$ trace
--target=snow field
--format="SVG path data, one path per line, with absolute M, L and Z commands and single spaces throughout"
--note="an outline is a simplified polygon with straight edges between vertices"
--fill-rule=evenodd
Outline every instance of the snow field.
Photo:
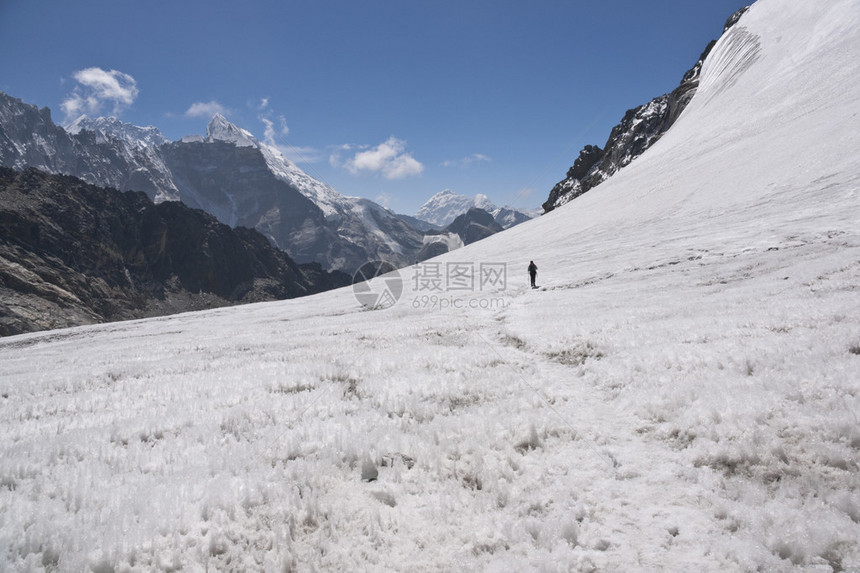
M 363 311 L 349 288 L 303 299 L 0 339 L 0 569 L 19 571 L 452 571 L 855 571 L 860 569 L 860 387 L 860 175 L 857 64 L 860 7 L 856 0 L 830 0 L 807 5 L 781 0 L 760 0 L 715 48 L 702 73 L 702 87 L 680 119 L 654 147 L 597 189 L 541 218 L 439 258 L 438 262 L 507 263 L 508 283 L 500 292 L 444 293 L 459 300 L 500 295 L 506 304 L 488 310 L 468 305 L 416 309 L 410 270 L 401 271 L 406 292 L 390 310 Z M 525 268 L 531 258 L 538 264 L 538 290 L 528 289 Z
M 713 506 L 713 517 L 724 524 L 728 539 L 708 546 L 705 552 L 721 557 L 730 569 L 751 570 L 763 565 L 774 570 L 787 570 L 784 560 L 804 568 L 840 569 L 857 562 L 858 484 L 858 376 L 860 365 L 852 349 L 858 334 L 856 286 L 860 273 L 857 262 L 844 268 L 820 247 L 790 247 L 740 255 L 743 264 L 721 260 L 724 256 L 707 256 L 689 261 L 674 261 L 670 271 L 627 271 L 632 274 L 651 273 L 624 284 L 622 275 L 574 288 L 581 305 L 565 319 L 558 316 L 567 307 L 541 300 L 538 308 L 514 307 L 524 318 L 542 310 L 546 313 L 528 321 L 571 325 L 564 338 L 588 337 L 604 356 L 591 364 L 585 382 L 602 390 L 616 417 L 632 414 L 631 425 L 644 439 L 658 441 L 678 453 L 677 459 L 660 461 L 668 466 L 681 463 L 676 477 L 702 488 L 699 494 Z M 524 330 L 514 334 L 527 345 L 544 343 L 545 335 Z M 611 302 L 637 299 L 639 307 L 622 304 L 623 313 Z M 567 284 L 553 291 L 548 285 L 546 295 L 567 291 Z M 757 308 L 749 300 L 762 297 Z M 836 265 L 830 272 L 824 270 L 828 263 Z
M 52 397 L 62 407 L 24 412 L 16 421 L 33 433 L 14 436 L 16 442 L 47 433 L 39 421 L 48 410 L 56 416 L 86 413 L 91 427 L 57 428 L 65 437 L 36 451 L 21 452 L 37 466 L 2 467 L 9 494 L 19 491 L 19 482 L 31 480 L 47 499 L 17 500 L 14 510 L 39 517 L 27 528 L 29 539 L 20 549 L 23 563 L 49 565 L 55 555 L 74 553 L 82 547 L 103 548 L 63 562 L 64 568 L 170 568 L 172 562 L 260 568 L 267 560 L 248 561 L 249 546 L 282 560 L 302 556 L 301 543 L 290 553 L 291 538 L 311 543 L 335 565 L 349 565 L 356 556 L 342 555 L 327 534 L 322 548 L 314 542 L 323 521 L 331 534 L 342 527 L 351 534 L 357 526 L 378 546 L 386 529 L 380 525 L 384 508 L 402 506 L 435 524 L 443 515 L 453 530 L 466 531 L 454 516 L 470 516 L 474 510 L 471 492 L 484 492 L 481 506 L 507 505 L 511 491 L 495 486 L 523 470 L 515 459 L 538 445 L 534 419 L 483 422 L 476 428 L 457 414 L 490 402 L 507 376 L 496 358 L 486 359 L 456 345 L 457 331 L 421 328 L 415 339 L 430 341 L 418 369 L 399 385 L 397 365 L 385 359 L 387 338 L 334 328 L 275 354 L 265 345 L 240 343 L 227 353 L 218 335 L 153 353 L 133 339 L 125 349 L 147 365 L 122 372 L 106 363 L 88 361 L 79 378 L 92 381 L 71 386 L 64 378 L 33 384 L 29 401 Z M 345 336 L 355 342 L 341 359 L 321 365 L 317 349 Z M 357 471 L 365 458 L 379 467 L 383 488 L 361 484 Z M 489 437 L 494 459 L 485 459 L 481 449 L 465 446 L 474 436 Z M 290 534 L 279 539 L 272 529 L 260 530 L 260 521 L 278 520 Z M 244 374 L 226 383 L 219 373 L 225 369 Z M 428 384 L 428 372 L 446 373 L 438 385 Z M 426 483 L 429 479 L 456 486 L 453 491 Z M 170 392 L 147 393 L 153 381 Z M 436 489 L 440 499 L 429 505 L 424 499 Z M 496 533 L 488 526 L 490 540 L 481 541 L 492 549 Z M 416 544 L 433 544 L 440 531 Z M 148 539 L 152 532 L 164 532 L 164 538 Z M 40 471 L 41 464 L 51 465 L 51 472 Z M 542 530 L 533 523 L 531 537 Z M 145 414 L 134 402 L 147 405 Z M 563 535 L 572 536 L 570 524 Z
M 2 342 L 3 433 L 10 438 L 0 465 L 4 555 L 15 570 L 254 570 L 357 569 L 442 571 L 465 566 L 489 571 L 516 568 L 545 571 L 667 568 L 805 570 L 847 567 L 858 560 L 857 373 L 860 330 L 855 286 L 860 278 L 858 237 L 844 232 L 774 239 L 752 248 L 742 236 L 718 252 L 689 243 L 689 228 L 636 253 L 622 240 L 600 253 L 583 247 L 566 277 L 546 265 L 540 291 L 528 290 L 525 277 L 510 279 L 506 309 L 421 312 L 401 303 L 386 311 L 360 311 L 348 290 L 309 299 L 19 337 Z M 376 482 L 360 479 L 367 461 L 379 472 Z

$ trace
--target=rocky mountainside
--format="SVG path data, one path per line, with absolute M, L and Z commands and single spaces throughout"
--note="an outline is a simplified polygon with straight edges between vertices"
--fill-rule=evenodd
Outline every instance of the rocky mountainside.
M 439 231 L 442 227 L 424 220 L 411 216 L 400 213 L 396 215 L 411 227 L 425 233 L 432 231 Z
M 123 141 L 132 146 L 141 148 L 162 145 L 170 142 L 156 127 L 140 127 L 122 122 L 114 117 L 107 117 L 91 118 L 86 115 L 82 115 L 71 124 L 64 129 L 69 133 L 75 135 L 83 131 L 89 131 L 96 134 L 100 142 L 107 143 L 114 139 Z
M 120 192 L 93 186 L 71 176 L 49 175 L 32 168 L 21 171 L 0 167 L 0 336 L 91 323 L 161 315 L 212 307 L 301 296 L 349 284 L 351 277 L 339 272 L 328 273 L 317 264 L 296 264 L 286 253 L 273 247 L 258 231 L 240 227 L 232 229 L 206 213 L 169 200 L 156 205 L 142 192 Z
M 702 65 L 716 42 L 711 41 L 694 66 L 685 73 L 679 85 L 672 92 L 660 96 L 643 105 L 627 111 L 619 124 L 613 128 L 603 148 L 592 145 L 585 146 L 567 173 L 565 178 L 553 187 L 546 202 L 542 206 L 546 213 L 572 200 L 600 184 L 643 153 L 657 141 L 674 123 L 692 98 L 699 84 L 699 77 Z M 723 33 L 729 30 L 749 7 L 736 11 L 726 22 Z
M 0 91 L 0 166 L 11 167 L 20 170 L 31 167 L 50 173 L 73 175 L 93 184 L 117 189 L 142 191 L 156 202 L 179 199 L 179 193 L 157 147 L 141 145 L 105 132 L 111 125 L 104 121 L 96 131 L 81 130 L 76 133 L 71 133 L 54 124 L 48 108 L 37 108 Z
M 464 245 L 470 244 L 490 236 L 503 230 L 502 226 L 498 224 L 492 214 L 480 208 L 473 207 L 463 214 L 457 217 L 445 230 L 450 233 L 455 233 L 460 237 Z
M 477 194 L 473 197 L 457 194 L 448 188 L 434 195 L 417 210 L 414 217 L 440 228 L 449 225 L 459 216 L 465 214 L 470 208 L 478 208 L 490 213 L 499 225 L 505 229 L 509 228 L 532 218 L 538 214 L 528 210 L 516 209 L 512 207 L 497 207 L 485 194 Z
M 344 196 L 301 171 L 275 148 L 259 141 L 250 133 L 216 114 L 208 126 L 206 136 L 193 136 L 169 143 L 153 128 L 141 128 L 109 118 L 81 118 L 66 130 L 55 125 L 47 108 L 39 109 L 0 92 L 0 165 L 21 169 L 31 166 L 47 172 L 74 175 L 93 185 L 145 192 L 155 203 L 177 200 L 210 213 L 227 225 L 254 227 L 298 262 L 320 262 L 324 268 L 351 272 L 368 260 L 385 260 L 398 267 L 412 263 L 422 244 L 422 233 L 383 207 L 365 199 Z

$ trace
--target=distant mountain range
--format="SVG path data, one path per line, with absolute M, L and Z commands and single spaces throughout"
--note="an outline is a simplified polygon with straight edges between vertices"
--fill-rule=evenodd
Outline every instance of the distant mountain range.
M 47 174 L 30 167 L 23 171 L 0 167 L 0 336 L 91 323 L 152 316 L 243 303 L 298 297 L 350 284 L 351 276 L 336 271 L 327 273 L 317 263 L 297 264 L 255 230 L 239 227 L 232 229 L 208 214 L 172 200 L 155 204 L 141 192 L 120 192 L 90 185 L 75 177 Z
M 118 189 L 144 191 L 154 202 L 179 201 L 209 213 L 228 226 L 243 226 L 256 229 L 298 262 L 319 262 L 325 269 L 351 272 L 367 261 L 384 260 L 400 268 L 418 261 L 424 244 L 424 233 L 443 227 L 475 205 L 492 213 L 504 229 L 535 215 L 506 208 L 497 208 L 484 197 L 465 198 L 446 191 L 436 195 L 413 217 L 396 214 L 371 200 L 345 196 L 305 173 L 281 154 L 279 150 L 256 139 L 253 134 L 229 122 L 225 117 L 217 113 L 207 126 L 206 135 L 191 135 L 171 143 L 155 127 L 139 127 L 111 118 L 79 118 L 65 129 L 53 123 L 49 108 L 40 109 L 0 92 L 0 164 L 20 170 L 31 166 L 48 173 L 72 175 L 94 185 Z
M 449 225 L 459 216 L 474 208 L 481 209 L 491 214 L 497 223 L 504 229 L 514 226 L 541 214 L 539 210 L 516 209 L 512 207 L 498 207 L 492 203 L 486 195 L 478 194 L 473 197 L 457 194 L 450 190 L 443 190 L 432 197 L 416 211 L 414 217 L 432 224 L 439 228 Z
M 0 164 L 18 169 L 33 167 L 46 172 L 73 175 L 95 185 L 118 189 L 143 191 L 156 203 L 179 200 L 191 207 L 202 209 L 228 225 L 255 228 L 298 262 L 319 262 L 325 268 L 350 272 L 368 260 L 384 260 L 401 267 L 413 263 L 422 245 L 423 234 L 383 207 L 366 199 L 343 196 L 328 186 L 308 176 L 273 147 L 260 142 L 249 133 L 216 114 L 208 125 L 206 136 L 193 136 L 169 143 L 155 128 L 140 128 L 112 119 L 81 118 L 66 130 L 54 124 L 47 108 L 39 109 L 0 92 Z
M 471 207 L 466 212 L 459 215 L 447 226 L 437 231 L 428 231 L 424 237 L 424 245 L 417 258 L 421 261 L 440 255 L 485 238 L 504 230 L 492 213 L 477 207 Z
M 539 210 L 515 209 L 511 207 L 498 207 L 492 203 L 486 195 L 478 194 L 473 197 L 457 194 L 450 190 L 444 190 L 431 197 L 409 220 L 424 224 L 424 245 L 416 258 L 420 261 L 425 260 L 459 248 L 519 224 L 539 215 Z

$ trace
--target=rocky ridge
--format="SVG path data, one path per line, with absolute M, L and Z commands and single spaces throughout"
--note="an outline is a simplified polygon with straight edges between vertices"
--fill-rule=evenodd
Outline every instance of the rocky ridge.
M 592 189 L 638 157 L 661 138 L 664 133 L 673 125 L 694 95 L 698 86 L 701 67 L 716 41 L 711 41 L 692 68 L 685 73 L 679 85 L 672 91 L 656 98 L 645 104 L 627 111 L 619 124 L 613 128 L 603 148 L 591 144 L 584 147 L 563 180 L 557 183 L 550 192 L 548 199 L 542 204 L 545 214 Z M 723 33 L 727 32 L 749 8 L 747 7 L 734 13 L 725 23 Z

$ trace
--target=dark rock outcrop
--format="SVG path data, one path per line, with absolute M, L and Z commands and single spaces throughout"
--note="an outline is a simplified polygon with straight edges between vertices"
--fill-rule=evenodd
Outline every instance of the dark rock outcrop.
M 23 172 L 0 167 L 0 336 L 91 323 L 146 317 L 205 308 L 302 296 L 349 284 L 350 276 L 337 272 L 327 273 L 317 264 L 297 264 L 256 231 L 240 227 L 232 229 L 210 215 L 177 202 L 154 203 L 143 193 L 100 188 L 70 176 L 48 175 L 31 167 Z
M 440 226 L 434 224 L 412 216 L 399 213 L 395 215 L 411 227 L 421 232 L 432 232 L 441 230 Z
M 456 217 L 453 222 L 442 230 L 428 232 L 425 236 L 425 244 L 416 258 L 419 262 L 448 252 L 452 249 L 473 243 L 504 230 L 502 226 L 497 222 L 492 214 L 485 210 L 473 206 L 466 212 Z
M 427 242 L 416 257 L 418 262 L 427 260 L 446 253 L 449 252 L 449 246 L 447 242 L 441 241 L 431 241 Z
M 460 237 L 464 244 L 467 245 L 490 236 L 503 230 L 502 226 L 498 224 L 492 214 L 480 208 L 473 207 L 463 214 L 458 216 L 451 224 L 446 227 L 445 231 L 456 234 Z
M 661 138 L 664 133 L 673 125 L 692 98 L 697 88 L 702 65 L 716 42 L 711 41 L 692 68 L 685 73 L 679 85 L 672 92 L 660 96 L 641 106 L 627 111 L 619 124 L 613 128 L 603 149 L 592 145 L 585 146 L 564 179 L 553 187 L 546 202 L 542 204 L 545 213 L 570 201 L 594 188 L 638 157 Z M 723 33 L 733 26 L 749 8 L 743 8 L 731 16 L 725 24 Z

